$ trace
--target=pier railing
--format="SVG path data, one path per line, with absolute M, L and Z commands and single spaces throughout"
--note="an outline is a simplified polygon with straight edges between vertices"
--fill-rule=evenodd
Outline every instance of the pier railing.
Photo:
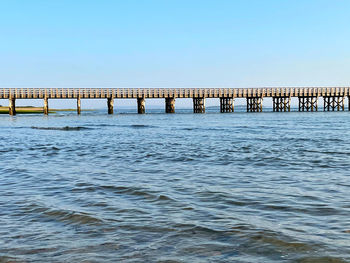
M 259 97 L 284 97 L 317 96 L 321 97 L 326 96 L 349 96 L 350 87 L 322 87 L 288 88 L 275 88 L 0 88 L 0 99 L 7 99 L 11 98 L 24 99 L 42 99 L 46 98 L 50 99 L 89 98 L 119 98 L 123 99 L 132 98 L 212 98 L 231 97 L 236 98 Z

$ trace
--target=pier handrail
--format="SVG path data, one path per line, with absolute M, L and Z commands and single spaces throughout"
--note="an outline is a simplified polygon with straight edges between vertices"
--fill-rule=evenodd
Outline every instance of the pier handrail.
M 350 87 L 271 87 L 249 88 L 89 88 L 86 87 L 82 88 L 0 88 L 0 99 L 16 98 L 19 99 L 34 99 L 47 98 L 51 99 L 58 98 L 111 98 L 170 98 L 210 98 L 231 97 L 236 98 L 259 97 L 279 97 L 288 96 L 292 97 L 307 96 L 349 96 Z

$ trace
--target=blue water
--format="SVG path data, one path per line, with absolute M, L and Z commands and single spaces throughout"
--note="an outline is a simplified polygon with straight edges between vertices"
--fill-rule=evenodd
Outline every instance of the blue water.
M 245 113 L 221 114 L 213 112 L 198 115 L 185 110 L 174 114 L 153 113 L 142 115 L 128 113 L 109 116 L 103 111 L 84 112 L 81 116 L 67 112 L 48 116 L 36 115 L 0 116 L 0 262 L 262 262 L 350 262 L 350 112 L 284 113 Z

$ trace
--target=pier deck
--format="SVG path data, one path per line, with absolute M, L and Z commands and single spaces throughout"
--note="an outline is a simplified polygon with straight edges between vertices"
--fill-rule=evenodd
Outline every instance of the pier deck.
M 166 113 L 175 113 L 175 99 L 182 98 L 192 98 L 194 106 L 194 113 L 205 113 L 205 98 L 220 98 L 220 106 L 221 112 L 234 112 L 234 98 L 247 98 L 247 112 L 261 112 L 263 98 L 269 97 L 273 98 L 273 107 L 274 111 L 290 111 L 290 99 L 296 96 L 299 100 L 299 111 L 318 111 L 317 101 L 319 97 L 324 97 L 324 110 L 331 111 L 338 110 L 344 110 L 344 99 L 348 97 L 348 109 L 350 109 L 350 87 L 276 87 L 270 88 L 267 88 L 0 88 L 0 99 L 9 99 L 9 113 L 15 116 L 15 99 L 44 99 L 43 113 L 48 114 L 48 99 L 77 99 L 77 109 L 78 115 L 81 111 L 80 105 L 80 99 L 107 99 L 108 114 L 113 114 L 113 103 L 114 99 L 137 99 L 138 103 L 138 113 L 145 113 L 145 99 L 160 98 L 164 98 L 166 106 Z

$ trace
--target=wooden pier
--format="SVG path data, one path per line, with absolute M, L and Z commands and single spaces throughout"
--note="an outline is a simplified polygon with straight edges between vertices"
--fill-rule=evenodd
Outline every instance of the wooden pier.
M 188 98 L 193 99 L 193 109 L 194 113 L 205 113 L 205 98 L 220 98 L 220 112 L 234 112 L 234 102 L 235 98 L 245 98 L 247 103 L 247 112 L 262 112 L 263 109 L 262 104 L 264 98 L 272 98 L 273 106 L 273 110 L 285 112 L 290 111 L 290 102 L 292 97 L 298 98 L 299 102 L 299 111 L 318 111 L 318 100 L 321 96 L 324 101 L 324 111 L 345 111 L 345 100 L 347 97 L 348 103 L 348 110 L 350 110 L 350 87 L 309 87 L 295 88 L 276 87 L 272 88 L 0 88 L 0 99 L 9 99 L 9 115 L 16 115 L 16 99 L 43 99 L 43 114 L 49 114 L 49 99 L 77 99 L 77 113 L 81 114 L 81 99 L 107 99 L 108 114 L 113 114 L 114 103 L 114 99 L 137 99 L 137 110 L 140 115 L 146 112 L 146 99 L 159 98 L 165 99 L 165 113 L 175 113 L 175 99 Z

